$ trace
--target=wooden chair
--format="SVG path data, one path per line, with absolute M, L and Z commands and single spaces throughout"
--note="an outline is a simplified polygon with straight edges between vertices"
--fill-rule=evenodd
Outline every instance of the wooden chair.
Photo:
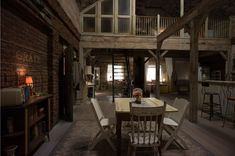
M 98 133 L 96 135 L 92 141 L 92 142 L 89 148 L 90 150 L 94 148 L 95 147 L 97 143 L 104 139 L 106 139 L 108 143 L 109 143 L 113 150 L 116 151 L 116 148 L 113 143 L 110 139 L 111 136 L 114 135 L 113 130 L 115 127 L 115 119 L 109 118 L 105 118 L 98 102 L 97 99 L 93 98 L 91 98 L 91 102 L 94 113 L 96 117 L 96 120 L 98 124 L 100 129 Z
M 185 99 L 181 98 L 176 98 L 172 106 L 178 109 L 178 112 L 170 113 L 166 116 L 164 118 L 163 123 L 164 129 L 170 136 L 169 140 L 167 142 L 164 146 L 163 150 L 166 150 L 170 144 L 174 141 L 179 145 L 182 147 L 176 140 L 179 139 L 183 145 L 184 147 L 182 148 L 186 148 L 187 147 L 185 143 L 177 134 L 181 127 L 182 123 L 183 123 L 186 112 L 189 106 L 189 101 Z
M 161 152 L 160 148 L 161 142 L 160 140 L 162 132 L 162 123 L 165 110 L 166 106 L 166 104 L 164 101 L 164 105 L 160 107 L 142 107 L 141 104 L 130 103 L 131 123 L 131 133 L 129 134 L 130 140 L 129 146 L 128 149 L 128 155 L 133 154 L 131 155 L 135 155 L 136 149 L 138 147 L 152 147 L 154 152 L 154 156 L 155 156 L 157 151 L 158 151 L 161 156 Z

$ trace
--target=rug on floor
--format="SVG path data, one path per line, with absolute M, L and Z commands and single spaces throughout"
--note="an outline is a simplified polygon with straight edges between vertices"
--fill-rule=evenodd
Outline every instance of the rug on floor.
M 91 151 L 88 150 L 88 146 L 95 135 L 98 132 L 99 128 L 95 120 L 95 116 L 94 115 L 90 103 L 86 104 L 81 104 L 78 109 L 76 113 L 76 120 L 73 124 L 69 131 L 64 137 L 63 139 L 55 149 L 52 154 L 52 156 L 114 156 L 116 154 L 105 140 L 104 140 L 97 144 L 97 146 Z M 179 155 L 188 156 L 212 156 L 212 154 L 210 153 L 197 142 L 192 139 L 189 135 L 182 131 L 180 131 L 179 134 L 182 139 L 187 143 L 188 149 L 183 149 L 179 148 L 176 144 L 171 144 L 168 149 L 168 150 L 162 153 L 163 156 L 175 156 Z M 107 101 L 100 102 L 102 110 L 104 111 L 106 116 L 114 116 L 114 108 L 113 104 Z M 128 139 L 127 135 L 123 134 L 122 152 L 122 156 L 126 156 L 128 147 Z M 151 156 L 154 154 L 151 152 L 145 152 L 141 151 L 136 154 L 138 156 Z M 112 138 L 113 142 L 116 143 L 116 139 Z M 166 137 L 164 134 L 163 141 Z

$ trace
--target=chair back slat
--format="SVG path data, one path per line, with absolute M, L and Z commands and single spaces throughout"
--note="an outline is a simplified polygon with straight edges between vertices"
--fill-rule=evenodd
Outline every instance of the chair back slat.
M 187 109 L 189 105 L 189 101 L 185 99 L 181 98 L 176 98 L 173 104 L 173 108 L 174 107 L 178 109 L 178 112 L 171 113 L 167 116 L 170 118 L 174 120 L 175 122 L 180 123 L 181 120 L 183 119 Z
M 91 101 L 93 108 L 94 111 L 96 115 L 97 120 L 100 122 L 104 117 L 103 113 L 97 100 L 98 99 L 92 98 Z
M 164 101 L 164 105 L 160 107 L 142 107 L 140 106 L 136 107 L 131 104 L 133 103 L 130 103 L 131 123 L 132 129 L 131 138 L 132 143 L 135 142 L 138 144 L 145 145 L 150 144 L 154 144 L 158 143 L 161 136 L 163 126 L 162 125 L 163 117 L 165 112 L 166 104 Z M 136 125 L 137 125 L 137 130 L 133 127 Z

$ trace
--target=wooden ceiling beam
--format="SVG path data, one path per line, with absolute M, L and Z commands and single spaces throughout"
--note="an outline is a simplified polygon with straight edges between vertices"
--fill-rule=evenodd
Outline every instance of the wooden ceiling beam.
M 183 16 L 178 21 L 167 28 L 162 33 L 157 36 L 157 42 L 162 42 L 167 38 L 173 34 L 178 31 L 191 21 L 193 19 L 199 16 L 208 14 L 211 10 L 215 9 L 217 6 L 221 5 L 227 1 L 228 0 L 203 0 L 203 1 L 188 13 Z
M 222 57 L 223 59 L 227 61 L 228 59 L 226 54 L 223 53 L 225 52 L 220 51 L 219 53 Z
M 152 50 L 148 50 L 149 53 L 153 56 L 155 60 L 158 60 L 157 56 L 155 54 Z
M 168 50 L 165 50 L 160 56 L 162 59 L 168 52 Z

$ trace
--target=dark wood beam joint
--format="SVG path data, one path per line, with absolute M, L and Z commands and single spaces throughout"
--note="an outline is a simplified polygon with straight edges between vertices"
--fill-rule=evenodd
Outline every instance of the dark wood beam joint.
M 144 62 L 144 64 L 148 62 L 149 61 L 151 57 L 148 57 Z

